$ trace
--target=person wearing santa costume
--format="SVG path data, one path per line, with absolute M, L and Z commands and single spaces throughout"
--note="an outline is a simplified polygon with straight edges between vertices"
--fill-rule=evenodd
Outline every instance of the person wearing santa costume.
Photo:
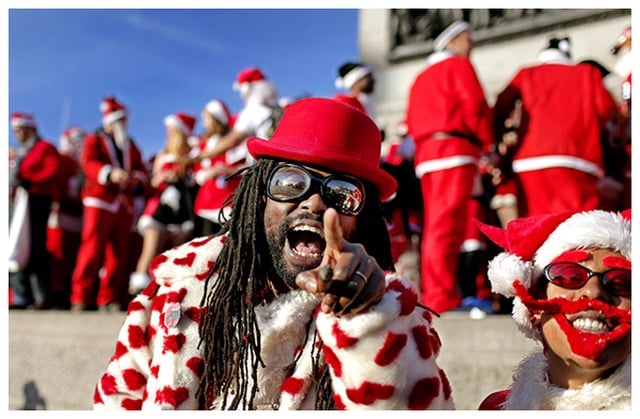
M 518 216 L 525 217 L 555 212 L 576 211 L 600 208 L 599 182 L 605 178 L 604 163 L 601 138 L 614 114 L 616 105 L 613 97 L 605 87 L 600 71 L 593 66 L 576 64 L 572 61 L 570 39 L 566 38 L 550 38 L 547 46 L 538 55 L 538 63 L 521 68 L 498 96 L 494 105 L 494 117 L 497 133 L 505 129 L 504 121 L 510 117 L 516 103 L 522 103 L 522 119 L 516 131 L 518 139 L 513 151 L 511 167 L 517 182 L 517 194 Z M 562 194 L 548 185 L 562 185 Z
M 371 96 L 375 88 L 375 81 L 371 67 L 363 63 L 347 62 L 339 67 L 338 72 L 338 76 L 335 81 L 335 87 L 339 90 L 343 90 L 347 92 L 336 93 L 333 98 L 353 105 L 374 119 Z
M 618 76 L 622 78 L 620 101 L 618 104 L 618 111 L 617 118 L 614 125 L 614 133 L 612 139 L 616 147 L 625 151 L 627 158 L 622 168 L 623 198 L 621 205 L 625 208 L 631 205 L 631 106 L 631 94 L 632 90 L 631 85 L 632 76 L 631 33 L 631 27 L 629 24 L 618 37 L 610 52 L 618 58 L 614 69 Z
M 72 310 L 80 311 L 98 308 L 107 311 L 119 311 L 128 299 L 126 271 L 130 235 L 134 216 L 134 198 L 145 194 L 148 187 L 148 175 L 139 149 L 127 131 L 128 110 L 113 96 L 108 96 L 101 102 L 100 107 L 102 114 L 102 127 L 85 138 L 81 159 L 81 166 L 85 176 L 85 182 L 82 190 L 83 218 L 82 238 L 73 274 L 70 301 Z
M 247 169 L 236 192 L 230 218 L 217 236 L 201 237 L 157 256 L 150 267 L 153 281 L 131 304 L 118 338 L 117 349 L 94 390 L 94 409 L 213 409 L 217 410 L 378 409 L 450 409 L 454 407 L 449 379 L 436 362 L 441 345 L 430 311 L 418 304 L 418 296 L 408 280 L 394 273 L 389 240 L 380 203 L 394 193 L 398 183 L 379 167 L 380 133 L 374 122 L 354 107 L 328 98 L 306 98 L 287 107 L 271 140 L 253 137 L 247 142 L 249 152 L 258 161 Z
M 62 308 L 69 308 L 69 302 L 72 276 L 81 239 L 83 205 L 81 198 L 81 191 L 84 179 L 80 164 L 82 146 L 87 133 L 83 127 L 73 126 L 65 130 L 61 135 L 59 144 L 60 164 L 57 199 L 53 203 L 48 222 L 47 235 L 47 248 L 51 256 L 51 284 L 52 306 Z
M 194 175 L 196 182 L 200 185 L 194 205 L 196 215 L 202 219 L 202 228 L 199 234 L 204 236 L 217 233 L 221 229 L 220 217 L 226 218 L 231 207 L 231 201 L 227 200 L 237 188 L 240 178 L 237 176 L 229 178 L 227 177 L 245 166 L 245 149 L 241 144 L 214 158 L 205 158 L 196 166 Z M 205 130 L 201 144 L 201 151 L 206 152 L 214 148 L 219 140 L 231 130 L 233 122 L 233 118 L 226 104 L 218 99 L 212 99 L 207 103 L 202 111 L 202 117 Z
M 166 139 L 165 146 L 155 157 L 151 174 L 150 185 L 152 190 L 137 224 L 138 231 L 143 238 L 141 253 L 134 272 L 129 277 L 129 293 L 135 295 L 146 287 L 151 281 L 148 272 L 150 261 L 159 253 L 169 248 L 183 243 L 192 237 L 194 225 L 194 203 L 195 195 L 194 188 L 195 184 L 190 170 L 180 174 L 180 162 L 189 156 L 191 149 L 189 141 L 196 123 L 196 117 L 184 112 L 177 112 L 165 117 Z
M 34 115 L 24 112 L 13 112 L 10 117 L 10 125 L 19 144 L 9 175 L 10 201 L 12 205 L 10 227 L 10 237 L 15 234 L 17 228 L 27 222 L 29 227 L 25 240 L 21 243 L 16 243 L 17 248 L 26 241 L 29 244 L 22 249 L 26 252 L 24 257 L 14 257 L 11 248 L 8 266 L 9 274 L 9 283 L 11 299 L 10 308 L 21 308 L 44 309 L 50 306 L 50 288 L 49 253 L 46 246 L 47 224 L 53 201 L 57 196 L 58 175 L 60 166 L 60 158 L 56 147 L 39 135 Z M 25 202 L 26 206 L 18 206 L 17 200 Z
M 256 67 L 250 67 L 239 72 L 233 85 L 233 90 L 238 91 L 244 103 L 243 109 L 239 112 L 232 128 L 227 134 L 219 138 L 213 147 L 201 153 L 189 163 L 198 163 L 203 160 L 217 157 L 230 150 L 235 148 L 236 158 L 241 158 L 239 150 L 244 150 L 244 156 L 248 164 L 254 163 L 246 150 L 246 141 L 252 136 L 269 139 L 275 127 L 274 113 L 281 109 L 278 104 L 279 93 L 276 86 L 272 81 L 267 79 L 262 70 Z
M 541 343 L 540 349 L 526 356 L 517 366 L 513 382 L 508 389 L 489 394 L 479 407 L 484 410 L 630 410 L 631 403 L 631 210 L 616 212 L 592 210 L 576 213 L 570 212 L 541 215 L 513 220 L 504 229 L 483 224 L 479 227 L 493 241 L 505 250 L 489 262 L 488 275 L 494 291 L 513 299 L 513 317 L 519 330 L 526 336 Z
M 469 209 L 474 187 L 478 186 L 479 172 L 478 164 L 481 154 L 487 151 L 493 141 L 491 110 L 486 100 L 484 91 L 469 58 L 474 46 L 469 24 L 458 19 L 447 27 L 433 40 L 434 52 L 428 57 L 425 69 L 414 79 L 409 92 L 406 119 L 409 132 L 416 144 L 414 162 L 416 175 L 420 180 L 424 205 L 423 216 L 423 236 L 421 248 L 422 303 L 440 312 L 446 312 L 458 308 L 462 301 L 458 281 L 458 259 L 462 250 L 480 250 L 462 246 L 468 237 Z

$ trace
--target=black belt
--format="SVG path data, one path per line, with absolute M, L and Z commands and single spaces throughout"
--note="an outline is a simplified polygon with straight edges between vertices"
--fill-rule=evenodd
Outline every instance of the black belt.
M 466 134 L 457 132 L 435 132 L 426 137 L 430 139 L 440 140 L 452 138 L 458 138 L 466 140 L 470 142 L 475 145 L 482 146 L 484 145 L 480 140 L 475 137 L 471 135 Z

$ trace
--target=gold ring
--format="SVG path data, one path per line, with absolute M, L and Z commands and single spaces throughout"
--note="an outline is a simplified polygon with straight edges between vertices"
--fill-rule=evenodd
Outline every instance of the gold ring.
M 354 274 L 360 276 L 361 279 L 366 283 L 368 279 L 361 271 L 357 270 L 356 270 Z

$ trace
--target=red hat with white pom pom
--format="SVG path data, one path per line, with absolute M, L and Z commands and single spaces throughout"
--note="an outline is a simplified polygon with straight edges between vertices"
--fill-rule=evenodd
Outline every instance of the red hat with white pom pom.
M 513 303 L 513 317 L 520 330 L 527 336 L 534 339 L 541 339 L 530 320 L 531 314 L 518 297 L 513 286 L 516 280 L 529 290 L 539 281 L 545 267 L 561 254 L 569 250 L 593 248 L 608 248 L 620 253 L 626 259 L 631 260 L 631 209 L 619 213 L 597 210 L 574 213 L 562 213 L 516 219 L 512 221 L 504 229 L 477 222 L 479 229 L 490 239 L 505 250 L 489 262 L 488 275 L 493 291 L 507 297 L 515 297 Z

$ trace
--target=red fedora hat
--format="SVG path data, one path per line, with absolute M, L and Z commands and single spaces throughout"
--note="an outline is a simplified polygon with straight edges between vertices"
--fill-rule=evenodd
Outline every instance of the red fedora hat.
M 332 99 L 324 98 L 310 98 L 299 100 L 288 107 L 283 114 L 273 135 L 270 140 L 253 137 L 248 140 L 248 150 L 255 159 L 264 158 L 273 158 L 321 167 L 345 173 L 369 181 L 377 187 L 380 199 L 384 201 L 392 196 L 396 191 L 397 183 L 393 177 L 380 168 L 381 134 L 375 123 L 366 115 L 352 106 Z

